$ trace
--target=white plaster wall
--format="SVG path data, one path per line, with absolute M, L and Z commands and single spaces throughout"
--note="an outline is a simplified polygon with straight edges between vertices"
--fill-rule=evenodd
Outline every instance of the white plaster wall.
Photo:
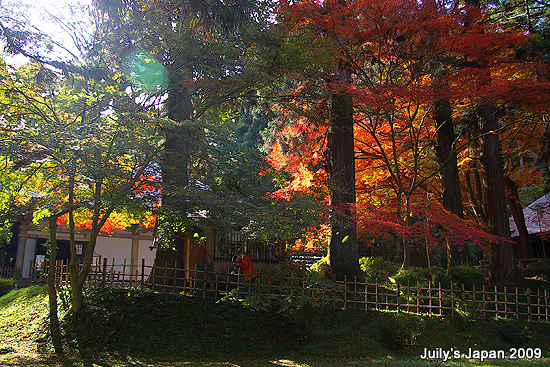
M 28 278 L 30 269 L 30 263 L 31 261 L 35 262 L 35 256 L 36 244 L 37 240 L 34 238 L 26 238 L 25 244 L 25 248 L 23 264 L 22 269 L 22 277 L 24 278 Z
M 101 256 L 101 264 L 103 264 L 104 259 L 107 259 L 108 266 L 108 270 L 110 270 L 114 260 L 114 270 L 122 272 L 123 268 L 124 260 L 126 260 L 126 268 L 124 272 L 129 275 L 130 271 L 130 268 L 132 256 L 132 239 L 128 238 L 118 238 L 102 236 L 97 238 L 97 240 L 94 253 Z

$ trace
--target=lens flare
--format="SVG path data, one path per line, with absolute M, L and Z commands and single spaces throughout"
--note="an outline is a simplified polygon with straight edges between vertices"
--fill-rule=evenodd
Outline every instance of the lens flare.
M 168 86 L 168 72 L 165 66 L 152 55 L 144 51 L 137 50 L 132 52 L 126 56 L 123 69 L 125 74 L 137 88 L 146 93 L 155 94 L 164 92 Z

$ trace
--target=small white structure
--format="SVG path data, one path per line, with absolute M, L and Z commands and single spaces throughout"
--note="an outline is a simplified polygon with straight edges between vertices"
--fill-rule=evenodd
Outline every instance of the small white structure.
M 103 263 L 106 258 L 109 267 L 116 271 L 122 272 L 124 267 L 125 273 L 135 273 L 144 261 L 146 266 L 152 266 L 156 255 L 156 249 L 153 245 L 153 235 L 151 231 L 145 232 L 133 231 L 113 230 L 110 235 L 101 233 L 97 240 L 94 252 L 94 263 Z M 41 226 L 34 225 L 31 220 L 24 220 L 19 227 L 18 242 L 15 268 L 22 269 L 22 278 L 29 278 L 31 263 L 38 265 L 46 259 L 47 250 L 44 244 L 49 240 L 49 233 L 41 230 Z M 57 259 L 67 261 L 70 257 L 68 228 L 58 227 L 57 235 L 58 247 Z M 82 258 L 85 248 L 89 244 L 90 230 L 78 229 L 75 238 L 77 253 L 77 258 Z
M 550 232 L 550 193 L 548 193 L 541 197 L 531 204 L 523 209 L 523 212 L 527 229 L 530 235 L 535 234 Z M 512 216 L 510 219 L 510 227 L 512 235 L 512 238 L 519 237 L 519 232 Z
M 532 203 L 523 209 L 523 213 L 527 230 L 529 234 L 533 254 L 535 258 L 548 258 L 550 254 L 550 192 L 549 192 Z M 519 232 L 512 216 L 510 218 L 510 227 L 512 239 L 519 240 Z M 519 247 L 516 252 L 516 257 L 520 257 L 521 251 Z

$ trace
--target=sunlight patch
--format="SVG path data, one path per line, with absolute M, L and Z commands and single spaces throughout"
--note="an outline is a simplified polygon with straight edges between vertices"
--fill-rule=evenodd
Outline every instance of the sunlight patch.
M 299 364 L 294 362 L 290 360 L 282 359 L 274 361 L 270 361 L 270 363 L 280 366 L 295 367 L 311 367 L 307 364 Z

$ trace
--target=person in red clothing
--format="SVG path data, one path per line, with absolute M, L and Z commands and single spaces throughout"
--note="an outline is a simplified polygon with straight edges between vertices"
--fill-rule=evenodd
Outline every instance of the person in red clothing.
M 254 267 L 250 259 L 245 255 L 237 255 L 233 256 L 233 261 L 234 265 L 240 268 L 245 280 L 249 281 L 251 276 L 254 276 L 258 274 L 258 272 Z

